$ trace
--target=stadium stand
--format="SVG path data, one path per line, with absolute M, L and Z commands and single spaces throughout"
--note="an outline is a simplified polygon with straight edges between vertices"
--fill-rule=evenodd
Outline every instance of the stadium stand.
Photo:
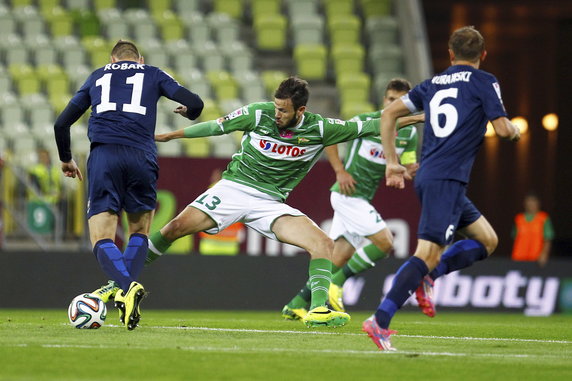
M 205 108 L 199 120 L 212 120 L 245 104 L 271 100 L 278 84 L 289 75 L 296 74 L 310 81 L 312 92 L 319 95 L 310 98 L 312 111 L 346 119 L 360 112 L 372 111 L 380 106 L 385 86 L 392 77 L 403 76 L 406 61 L 401 45 L 399 28 L 392 0 L 0 0 L 0 153 L 7 152 L 9 157 L 19 157 L 15 164 L 26 165 L 35 157 L 33 153 L 37 147 L 45 144 L 52 154 L 54 162 L 58 161 L 50 130 L 55 117 L 94 69 L 108 63 L 111 46 L 120 38 L 133 39 L 140 48 L 147 64 L 160 67 L 205 99 Z M 159 145 L 159 153 L 164 156 L 229 157 L 238 147 L 241 135 L 233 134 L 227 137 L 205 138 Z M 186 126 L 190 122 L 173 114 L 174 102 L 160 102 L 157 114 L 157 131 L 169 131 Z M 85 128 L 89 115 L 84 115 L 72 129 L 73 149 L 86 157 L 89 149 Z

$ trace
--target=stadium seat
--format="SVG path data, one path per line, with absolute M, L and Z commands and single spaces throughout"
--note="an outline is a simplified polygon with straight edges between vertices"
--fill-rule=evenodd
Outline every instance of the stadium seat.
M 41 89 L 40 79 L 39 79 L 31 66 L 26 64 L 13 64 L 9 66 L 9 71 L 13 79 L 19 95 L 21 96 L 38 93 Z
M 373 73 L 376 74 L 386 72 L 403 72 L 403 53 L 401 48 L 399 45 L 391 44 L 376 44 L 369 47 L 369 62 L 372 68 Z
M 223 100 L 219 102 L 219 106 L 222 112 L 222 114 L 228 114 L 238 109 L 244 105 L 242 101 L 240 99 L 234 98 L 236 99 L 231 99 Z
M 305 44 L 320 44 L 324 43 L 324 20 L 322 16 L 318 14 L 309 13 L 297 15 L 295 18 L 290 18 L 291 22 L 290 30 L 291 30 L 293 37 L 293 42 L 294 46 L 302 43 Z
M 353 0 L 324 0 L 323 2 L 326 14 L 329 19 L 340 16 L 341 17 L 346 17 L 353 14 L 354 2 Z
M 161 36 L 164 41 L 168 41 L 177 40 L 183 38 L 184 33 L 183 29 L 183 25 L 181 21 L 177 15 L 173 11 L 169 10 L 165 10 L 159 13 L 152 13 L 153 18 L 161 31 Z
M 9 103 L 5 103 L 0 106 L 0 122 L 4 127 L 4 131 L 10 131 L 9 136 L 15 140 L 18 136 L 18 132 L 14 127 L 23 123 L 24 123 L 24 112 L 20 104 L 17 100 L 14 100 Z
M 327 53 L 325 45 L 321 44 L 297 44 L 294 49 L 294 57 L 296 64 L 298 76 L 308 80 L 321 80 L 325 79 L 327 71 Z
M 210 98 L 203 97 L 204 108 L 199 118 L 199 121 L 204 121 L 215 120 L 224 115 L 216 102 Z
M 209 138 L 210 147 L 211 155 L 217 158 L 227 158 L 231 156 L 236 153 L 238 148 L 235 139 L 230 135 L 223 135 L 219 136 L 214 136 Z
M 340 94 L 340 98 L 342 106 L 348 102 L 367 102 L 370 98 L 370 93 L 371 79 L 366 73 L 349 73 L 345 74 L 338 74 L 336 86 Z
M 392 0 L 360 0 L 360 4 L 362 8 L 363 14 L 365 18 L 373 16 L 385 16 L 390 15 L 392 11 L 391 6 Z
M 267 101 L 268 99 L 264 85 L 260 76 L 258 72 L 249 71 L 241 73 L 239 76 L 235 77 L 240 86 L 241 90 L 241 97 L 244 101 L 244 104 L 248 104 L 252 103 L 257 102 Z
M 98 11 L 104 9 L 113 8 L 117 8 L 116 0 L 93 0 L 93 6 L 96 11 Z
M 173 0 L 173 7 L 175 11 L 178 14 L 182 16 L 189 12 L 196 12 L 200 10 L 200 6 L 201 0 Z
M 233 99 L 237 98 L 238 94 L 238 87 L 236 82 L 234 78 L 228 72 L 224 71 L 207 71 L 207 77 L 213 89 L 216 96 L 217 101 L 221 101 Z
M 273 96 L 280 83 L 285 80 L 288 76 L 285 72 L 277 70 L 267 70 L 262 72 L 261 77 L 265 87 L 267 93 L 268 99 L 273 99 Z
M 330 40 L 333 45 L 344 43 L 359 43 L 361 38 L 361 23 L 358 17 L 352 14 L 348 15 L 334 15 L 328 18 L 328 28 L 330 36 Z
M 286 46 L 286 32 L 287 22 L 284 16 L 277 14 L 273 14 L 271 15 L 266 15 L 263 17 L 259 17 L 254 20 L 254 27 L 256 34 L 256 39 L 258 49 L 276 51 L 283 50 Z
M 57 64 L 58 60 L 58 52 L 52 44 L 50 40 L 44 36 L 38 36 L 26 40 L 26 45 L 29 50 L 32 54 L 34 62 L 36 66 L 46 64 Z
M 173 67 L 177 72 L 181 73 L 186 70 L 197 67 L 198 61 L 197 57 L 191 48 L 186 39 L 175 40 L 166 42 L 165 45 L 166 52 L 169 54 Z
M 0 35 L 5 36 L 12 34 L 16 32 L 16 21 L 11 12 L 8 8 L 0 6 Z
M 172 7 L 172 0 L 146 0 L 146 8 L 148 8 L 151 14 L 154 15 L 160 14 L 166 11 L 171 11 Z
M 364 67 L 365 50 L 361 44 L 337 44 L 332 47 L 331 52 L 331 58 L 333 63 L 334 69 L 337 74 L 344 73 L 362 72 Z
M 18 35 L 12 34 L 7 36 L 3 36 L 0 40 L 0 48 L 3 52 L 4 60 L 5 65 L 10 66 L 14 64 L 28 64 L 30 61 L 30 55 L 26 47 L 21 38 Z
M 91 8 L 91 4 L 92 0 L 63 0 L 61 1 L 65 1 L 66 7 L 71 10 L 77 10 L 81 11 L 84 10 L 88 10 Z
M 4 67 L 4 66 L 0 65 L 0 94 L 2 93 L 9 92 L 12 88 L 12 82 L 11 78 L 9 74 Z
M 239 41 L 240 27 L 236 20 L 232 19 L 228 14 L 222 13 L 212 13 L 207 16 L 207 22 L 210 28 L 214 33 L 215 40 L 219 47 L 223 49 L 231 47 Z
M 251 12 L 253 19 L 256 19 L 260 17 L 266 17 L 267 15 L 280 14 L 281 0 L 250 0 Z
M 75 18 L 76 25 L 78 25 L 79 34 L 83 37 L 88 36 L 96 36 L 100 34 L 100 28 L 101 28 L 99 20 L 96 14 L 87 10 L 77 11 Z
M 244 7 L 244 0 L 214 0 L 214 11 L 218 13 L 225 13 L 236 19 L 240 19 L 243 15 Z
M 398 42 L 398 24 L 396 19 L 392 16 L 373 16 L 367 18 L 365 22 L 365 27 L 370 45 L 377 43 L 385 43 L 394 44 Z
M 200 138 L 186 139 L 182 141 L 183 147 L 183 152 L 186 156 L 190 157 L 205 158 L 210 156 L 210 145 L 208 137 L 202 137 Z
M 284 0 L 286 11 L 291 21 L 292 22 L 296 21 L 297 18 L 307 16 L 311 16 L 318 15 L 318 0 Z
M 73 19 L 72 14 L 60 7 L 55 7 L 57 8 L 53 8 L 49 14 L 45 15 L 47 21 L 48 21 L 51 34 L 54 37 L 64 36 L 72 34 L 73 30 Z
M 216 45 L 212 41 L 208 41 L 200 45 L 196 45 L 195 50 L 200 57 L 203 70 L 206 71 L 221 71 L 225 69 L 225 62 L 224 57 Z
M 204 18 L 202 14 L 197 12 L 194 12 L 182 17 L 182 21 L 186 28 L 186 39 L 190 41 L 193 46 L 199 46 L 203 44 L 207 41 L 211 41 L 211 33 L 210 28 L 207 22 Z
M 340 115 L 343 120 L 348 120 L 359 114 L 363 113 L 376 111 L 376 110 L 373 104 L 367 101 L 363 102 L 359 102 L 347 101 L 341 105 L 341 110 Z
M 190 89 L 192 91 L 198 94 L 201 98 L 206 99 L 210 98 L 212 94 L 211 88 L 209 82 L 205 77 L 201 70 L 194 68 L 190 68 L 180 72 L 181 77 L 183 85 Z
M 237 41 L 232 45 L 222 50 L 226 58 L 227 66 L 235 77 L 239 76 L 245 72 L 251 71 L 253 67 L 253 56 L 249 48 L 242 43 L 241 41 Z

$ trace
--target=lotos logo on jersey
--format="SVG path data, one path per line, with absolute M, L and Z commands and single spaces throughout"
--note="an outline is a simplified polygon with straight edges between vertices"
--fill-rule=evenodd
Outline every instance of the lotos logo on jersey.
M 274 153 L 281 155 L 293 157 L 297 157 L 303 155 L 306 151 L 306 149 L 301 149 L 301 148 L 290 145 L 279 144 L 274 142 L 270 142 L 266 140 L 260 140 L 259 145 L 262 150 Z
M 380 158 L 385 158 L 385 155 L 384 157 L 383 152 L 374 148 L 371 148 L 370 150 L 370 154 L 373 158 L 377 158 L 382 157 Z

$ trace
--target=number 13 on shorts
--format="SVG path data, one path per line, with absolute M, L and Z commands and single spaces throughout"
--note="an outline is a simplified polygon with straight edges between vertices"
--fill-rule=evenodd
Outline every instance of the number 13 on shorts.
M 205 193 L 194 201 L 194 203 L 197 203 L 205 206 L 207 209 L 212 210 L 216 209 L 217 206 L 221 203 L 221 199 L 220 198 L 216 196 L 210 195 L 207 193 Z

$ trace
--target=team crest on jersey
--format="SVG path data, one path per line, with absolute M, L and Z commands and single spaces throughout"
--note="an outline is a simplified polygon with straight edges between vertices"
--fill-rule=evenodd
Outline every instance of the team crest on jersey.
M 499 82 L 495 82 L 492 84 L 495 91 L 496 92 L 499 99 L 502 103 L 502 100 L 500 86 L 498 83 Z

